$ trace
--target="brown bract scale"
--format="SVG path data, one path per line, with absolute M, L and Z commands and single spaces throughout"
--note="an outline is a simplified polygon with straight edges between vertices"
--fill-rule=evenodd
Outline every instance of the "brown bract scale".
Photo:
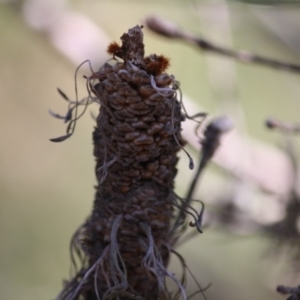
M 104 65 L 99 72 L 93 74 L 93 81 L 89 81 L 91 90 L 101 104 L 93 137 L 97 179 L 96 194 L 92 214 L 82 229 L 80 246 L 86 256 L 85 265 L 72 282 L 73 286 L 74 299 L 94 300 L 99 299 L 173 299 L 165 286 L 165 277 L 170 276 L 167 269 L 173 239 L 170 233 L 173 210 L 174 195 L 173 191 L 176 172 L 177 153 L 180 148 L 179 143 L 183 143 L 180 133 L 183 116 L 176 92 L 173 88 L 174 76 L 163 73 L 169 65 L 169 60 L 163 56 L 151 55 L 144 59 L 144 48 L 141 29 L 138 25 L 121 37 L 122 47 L 112 42 L 107 51 L 114 56 L 122 58 L 124 61 Z M 80 282 L 84 277 L 84 284 L 80 287 Z

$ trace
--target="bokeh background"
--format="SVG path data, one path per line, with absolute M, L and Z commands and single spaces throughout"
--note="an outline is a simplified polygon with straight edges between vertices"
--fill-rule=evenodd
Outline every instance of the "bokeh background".
M 69 242 L 72 234 L 88 215 L 92 206 L 95 180 L 92 141 L 93 120 L 88 113 L 80 121 L 72 138 L 58 145 L 48 140 L 64 134 L 65 125 L 48 114 L 48 108 L 63 115 L 66 111 L 66 102 L 57 94 L 56 87 L 60 87 L 70 98 L 74 98 L 74 73 L 77 65 L 89 57 L 95 69 L 107 59 L 105 50 L 109 42 L 116 40 L 133 25 L 141 24 L 147 15 L 155 14 L 172 20 L 185 29 L 227 47 L 247 49 L 265 56 L 300 64 L 300 4 L 296 1 L 265 1 L 229 1 L 113 0 L 57 1 L 45 0 L 2 1 L 0 3 L 0 142 L 0 298 L 5 300 L 28 299 L 54 299 L 60 290 L 63 278 L 68 278 L 70 269 Z M 172 64 L 170 71 L 180 81 L 182 90 L 195 111 L 206 111 L 212 116 L 228 113 L 234 120 L 239 134 L 261 142 L 264 150 L 274 150 L 283 145 L 282 136 L 267 130 L 264 125 L 265 118 L 271 115 L 290 122 L 299 122 L 300 102 L 300 74 L 278 71 L 259 66 L 237 64 L 232 61 L 205 53 L 181 42 L 164 39 L 145 29 L 146 52 L 168 55 Z M 274 242 L 258 231 L 233 232 L 222 226 L 211 226 L 208 217 L 204 234 L 192 238 L 179 246 L 178 250 L 186 259 L 187 263 L 202 286 L 213 283 L 207 292 L 208 299 L 236 300 L 265 299 L 285 299 L 274 291 L 277 284 L 297 285 L 299 278 L 292 272 L 287 250 L 286 257 L 269 255 Z M 266 223 L 280 217 L 272 203 L 279 200 L 273 194 L 285 194 L 288 188 L 267 194 L 254 184 L 245 183 L 218 162 L 209 166 L 201 181 L 197 194 L 213 212 L 219 199 L 229 197 L 238 190 L 239 199 L 256 207 L 256 220 L 266 217 L 262 212 L 269 212 Z M 188 169 L 186 157 L 182 155 L 175 191 L 183 197 L 194 173 Z M 81 75 L 90 73 L 83 67 L 78 78 L 79 96 L 85 97 L 85 82 Z M 178 262 L 172 260 L 171 266 L 172 272 L 179 273 Z M 276 172 L 282 181 L 287 181 L 285 173 Z M 196 285 L 190 280 L 189 292 L 196 290 Z M 197 149 L 190 147 L 190 152 L 197 158 Z M 272 176 L 264 169 L 266 180 Z M 250 141 L 243 149 L 251 148 Z M 88 110 L 98 111 L 96 106 Z M 198 294 L 194 299 L 203 299 Z

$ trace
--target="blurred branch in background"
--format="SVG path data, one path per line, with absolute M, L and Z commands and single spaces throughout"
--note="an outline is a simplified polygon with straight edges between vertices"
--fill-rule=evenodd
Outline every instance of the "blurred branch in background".
M 100 66 L 108 59 L 106 48 L 110 41 L 109 37 L 104 30 L 97 25 L 82 13 L 74 11 L 69 1 L 60 0 L 56 1 L 32 0 L 26 0 L 22 5 L 22 14 L 28 26 L 35 30 L 46 34 L 53 46 L 76 65 L 78 65 L 89 57 L 93 65 Z
M 180 28 L 175 24 L 165 19 L 153 16 L 146 19 L 146 23 L 148 28 L 161 35 L 168 38 L 182 39 L 184 41 L 198 46 L 201 50 L 232 58 L 244 63 L 250 63 L 259 64 L 270 67 L 291 72 L 300 72 L 300 65 L 285 62 L 254 54 L 248 51 L 244 50 L 234 50 L 222 47 L 200 37 L 196 36 L 191 33 Z

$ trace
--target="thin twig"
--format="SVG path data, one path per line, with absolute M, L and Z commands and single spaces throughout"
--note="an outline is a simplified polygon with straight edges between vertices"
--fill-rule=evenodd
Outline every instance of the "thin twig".
M 248 51 L 244 50 L 235 50 L 219 46 L 207 40 L 197 36 L 180 28 L 174 23 L 166 19 L 155 16 L 149 16 L 145 21 L 148 28 L 156 33 L 168 38 L 179 39 L 184 40 L 184 41 L 198 46 L 201 50 L 214 53 L 231 58 L 244 63 L 252 63 L 257 64 L 290 72 L 300 73 L 300 65 L 291 63 L 287 63 L 279 60 L 269 58 L 254 54 Z
M 296 124 L 284 122 L 278 119 L 271 117 L 273 118 L 268 118 L 266 121 L 266 126 L 270 129 L 274 129 L 282 131 L 284 133 L 289 134 L 296 133 L 294 134 L 299 134 L 300 132 L 300 124 L 298 123 L 294 123 Z

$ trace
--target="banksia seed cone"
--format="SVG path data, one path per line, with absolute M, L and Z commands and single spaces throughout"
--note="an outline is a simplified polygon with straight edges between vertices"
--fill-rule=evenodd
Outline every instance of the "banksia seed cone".
M 91 216 L 74 236 L 71 247 L 77 253 L 83 255 L 81 268 L 72 281 L 67 284 L 58 299 L 83 299 L 87 300 L 106 299 L 176 299 L 179 295 L 173 296 L 167 290 L 164 279 L 168 276 L 177 282 L 167 268 L 174 238 L 170 232 L 175 195 L 173 191 L 178 151 L 182 142 L 180 134 L 181 122 L 184 118 L 181 112 L 181 106 L 176 97 L 176 83 L 173 76 L 164 73 L 170 61 L 163 56 L 152 55 L 144 58 L 143 32 L 137 25 L 121 37 L 122 43 L 121 47 L 114 43 L 109 46 L 108 52 L 124 61 L 111 64 L 106 63 L 99 71 L 88 78 L 89 89 L 96 97 L 101 105 L 93 138 L 97 180 L 96 195 Z

